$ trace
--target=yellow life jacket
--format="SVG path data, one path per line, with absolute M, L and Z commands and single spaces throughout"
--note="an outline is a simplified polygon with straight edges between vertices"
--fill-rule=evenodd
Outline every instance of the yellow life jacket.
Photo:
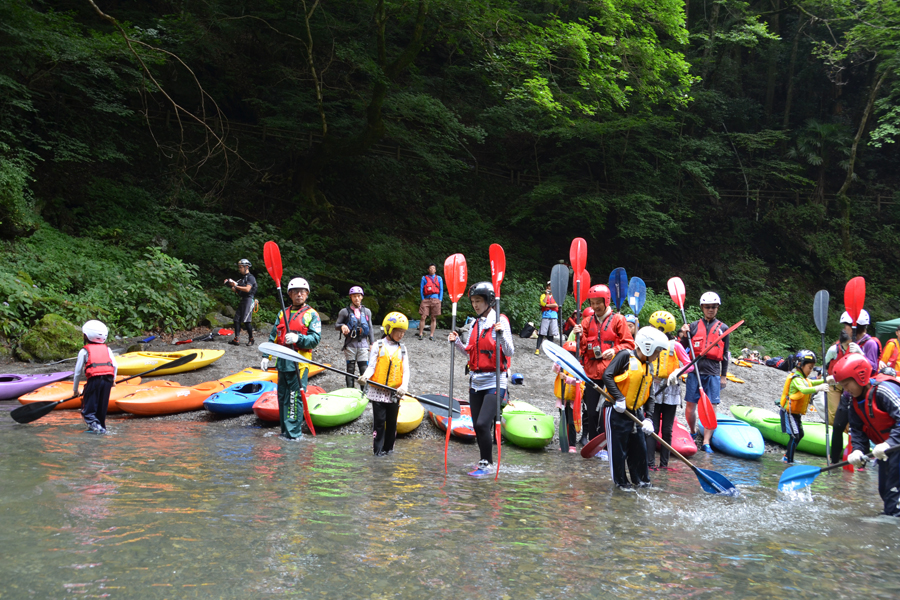
M 667 378 L 669 374 L 677 372 L 680 367 L 680 363 L 674 349 L 668 349 L 660 352 L 658 359 L 651 364 L 651 372 L 655 378 Z
M 374 375 L 372 377 L 372 381 L 383 384 L 393 388 L 397 388 L 402 384 L 403 372 L 402 348 L 398 345 L 396 351 L 392 354 L 388 354 L 389 350 L 386 343 L 382 343 L 377 358 Z
M 574 402 L 575 396 L 576 386 L 580 386 L 583 390 L 584 382 L 580 382 L 575 385 L 566 385 L 565 392 L 565 401 Z M 564 372 L 561 371 L 557 376 L 554 383 L 554 394 L 557 399 L 561 399 L 561 391 L 563 378 L 565 377 Z
M 802 377 L 800 373 L 792 372 L 785 382 L 781 396 L 780 405 L 792 414 L 804 414 L 807 412 L 811 398 L 811 394 L 806 394 L 799 391 L 789 395 L 789 392 L 792 381 L 796 378 L 801 378 L 805 388 L 811 387 L 809 379 Z
M 649 397 L 653 376 L 650 372 L 649 368 L 649 364 L 644 364 L 633 355 L 631 355 L 627 370 L 614 378 L 615 381 L 626 400 L 626 408 L 632 410 L 636 410 L 645 404 Z

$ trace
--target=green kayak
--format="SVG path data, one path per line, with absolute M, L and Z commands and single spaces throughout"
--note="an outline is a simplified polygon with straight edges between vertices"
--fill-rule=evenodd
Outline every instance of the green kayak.
M 312 395 L 308 397 L 310 417 L 315 427 L 332 427 L 342 425 L 357 419 L 364 411 L 368 402 L 360 390 L 349 388 L 344 388 L 329 393 Z
M 527 403 L 519 401 L 511 401 L 503 411 L 501 426 L 503 437 L 514 445 L 525 448 L 543 448 L 554 438 L 555 430 L 553 418 L 545 414 L 535 407 Z
M 780 417 L 777 413 L 767 410 L 739 405 L 731 406 L 731 411 L 734 417 L 755 427 L 760 431 L 765 439 L 786 446 L 789 440 L 789 436 L 781 431 Z M 804 436 L 798 445 L 797 450 L 814 455 L 826 456 L 825 431 L 825 423 L 803 421 Z M 848 442 L 848 436 L 844 434 L 844 447 Z M 828 434 L 832 433 L 831 427 Z

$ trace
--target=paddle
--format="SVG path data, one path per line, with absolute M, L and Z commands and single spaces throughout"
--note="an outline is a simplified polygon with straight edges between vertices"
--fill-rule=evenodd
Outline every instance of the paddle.
M 303 356 L 287 347 L 277 344 L 268 342 L 264 342 L 257 347 L 261 353 L 274 356 L 296 363 L 303 363 L 316 366 L 345 376 L 354 377 L 351 373 L 323 364 L 314 361 Z M 415 399 L 424 404 L 446 409 L 446 405 L 434 401 L 423 397 L 407 393 L 405 395 Z M 393 391 L 397 389 L 383 384 L 367 380 L 367 384 Z M 454 414 L 459 414 L 458 410 L 454 409 Z
M 505 252 L 499 244 L 492 244 L 489 248 L 489 253 L 492 282 L 495 298 L 496 323 L 499 324 L 501 318 L 500 305 L 500 290 L 506 271 L 506 265 Z M 501 354 L 499 335 L 496 340 L 496 366 L 495 370 L 496 378 L 496 408 L 495 433 L 498 450 L 497 470 L 494 480 L 498 480 L 501 458 L 501 400 L 500 396 Z
M 734 485 L 723 476 L 713 471 L 699 468 L 673 448 L 655 433 L 651 436 L 668 449 L 680 460 L 689 466 L 694 472 L 702 488 L 708 493 L 734 495 L 737 491 Z M 586 385 L 591 385 L 603 396 L 611 402 L 615 402 L 609 394 L 597 385 L 588 377 L 575 357 L 560 347 L 546 340 L 542 345 L 542 351 L 562 368 L 576 375 L 584 381 Z M 626 410 L 623 414 L 628 415 L 638 426 L 642 425 L 641 421 L 633 414 Z
M 452 304 L 451 331 L 456 331 L 457 302 L 465 292 L 467 281 L 467 263 L 463 254 L 458 253 L 452 255 L 445 260 L 444 267 L 444 278 Z M 450 372 L 449 397 L 453 399 L 454 375 L 455 342 L 450 342 Z M 445 474 L 447 471 L 450 434 L 452 428 L 452 416 L 448 414 L 448 424 L 445 441 Z
M 632 277 L 628 285 L 628 300 L 629 306 L 635 316 L 638 316 L 642 310 L 646 300 L 646 286 L 644 281 L 638 277 Z
M 206 341 L 210 341 L 217 337 L 222 336 L 232 335 L 235 333 L 230 329 L 221 328 L 215 332 L 210 332 L 198 338 L 194 338 L 180 341 L 175 341 L 173 345 L 180 345 L 197 342 Z
M 576 288 L 581 291 L 577 295 L 578 306 L 577 308 L 579 325 L 583 322 L 581 304 L 584 293 L 591 288 L 590 273 L 584 268 L 577 277 Z M 573 409 L 573 419 L 579 425 L 583 425 L 582 420 L 582 393 L 580 385 L 576 390 L 575 402 Z M 576 357 L 581 358 L 581 350 L 580 345 L 581 333 L 576 335 Z
M 264 244 L 264 260 L 266 268 L 276 285 L 278 295 L 282 310 L 282 314 L 285 324 L 286 330 L 288 323 L 288 315 L 281 290 L 281 282 L 283 273 L 281 256 L 279 246 L 273 241 L 269 241 Z M 316 435 L 315 430 L 310 416 L 308 406 L 301 388 L 301 397 L 303 406 L 304 418 L 310 431 L 315 438 Z M 296 364 L 296 370 L 298 381 L 302 379 L 298 364 Z
M 426 394 L 421 397 L 431 402 L 426 404 L 425 410 L 434 414 L 449 419 L 450 413 L 449 405 L 451 404 L 448 396 L 436 394 Z M 453 414 L 461 415 L 461 404 L 459 400 L 453 398 L 452 405 Z M 450 421 L 448 421 L 448 426 L 450 425 Z
M 570 261 L 573 271 L 573 291 L 576 302 L 577 319 L 580 324 L 581 320 L 582 302 L 583 294 L 590 288 L 590 277 L 585 269 L 587 254 L 587 250 L 586 241 L 582 238 L 574 238 L 570 245 Z M 580 354 L 580 333 L 576 337 L 576 354 Z
M 50 412 L 58 405 L 68 401 L 79 397 L 84 394 L 76 394 L 71 397 L 58 401 L 48 401 L 31 403 L 17 408 L 10 413 L 11 417 L 18 423 L 29 423 L 41 418 Z M 192 361 L 197 357 L 197 353 L 192 353 L 170 362 L 158 366 L 145 372 L 125 378 L 117 382 L 117 384 L 139 377 L 147 376 L 158 370 L 179 367 Z
M 693 358 L 691 362 L 681 368 L 678 372 L 677 376 L 679 377 L 683 374 L 710 350 L 714 346 L 722 339 L 727 336 L 744 323 L 746 321 L 742 320 L 727 329 L 720 335 L 713 339 L 712 343 L 707 345 L 707 347 Z M 665 380 L 655 394 L 657 396 L 667 387 L 668 383 Z
M 701 423 L 705 429 L 713 430 L 717 427 L 717 423 L 715 413 L 710 401 L 703 388 L 699 372 L 695 369 L 695 375 L 697 379 L 700 397 L 697 408 Z M 673 301 L 679 308 L 683 319 L 683 323 L 687 323 L 684 307 L 685 295 L 685 289 L 683 281 L 678 277 L 672 277 L 667 284 L 668 290 Z M 688 343 L 692 358 L 695 362 L 697 357 L 694 354 L 693 344 Z
M 848 461 L 842 461 L 826 467 L 817 467 L 805 465 L 792 466 L 786 469 L 779 480 L 778 491 L 788 492 L 810 486 L 818 475 L 823 472 L 844 467 L 850 464 Z M 890 454 L 900 450 L 900 445 L 896 445 L 886 449 L 885 454 Z M 867 460 L 873 460 L 874 456 L 868 453 Z
M 822 348 L 823 372 L 825 369 L 824 360 L 826 349 L 825 333 L 828 317 L 828 309 L 830 298 L 828 290 L 819 290 L 815 296 L 813 309 L 814 315 L 814 322 L 821 335 Z M 829 423 L 828 394 L 826 391 L 825 396 L 825 415 L 824 415 L 826 435 L 825 434 L 826 452 L 826 461 L 830 461 L 830 448 Z
M 866 286 L 864 277 L 854 277 L 846 284 L 844 294 L 844 301 L 845 309 L 852 319 L 852 341 L 856 343 L 857 321 L 865 302 L 865 288 Z
M 560 338 L 562 341 L 563 321 L 563 315 L 562 306 L 568 291 L 567 289 L 569 272 L 567 267 L 562 264 L 557 264 L 552 268 L 550 280 L 551 286 L 551 296 L 559 303 L 558 315 Z M 566 390 L 564 377 L 561 381 L 562 408 L 560 408 L 559 431 L 559 438 L 560 448 L 562 452 L 569 452 L 567 420 L 566 420 L 565 397 Z
M 583 458 L 592 458 L 601 450 L 606 447 L 606 433 L 604 432 L 595 437 L 582 447 L 581 454 Z
M 610 290 L 612 304 L 620 311 L 623 304 L 628 293 L 628 278 L 624 267 L 617 267 L 610 273 L 608 286 Z

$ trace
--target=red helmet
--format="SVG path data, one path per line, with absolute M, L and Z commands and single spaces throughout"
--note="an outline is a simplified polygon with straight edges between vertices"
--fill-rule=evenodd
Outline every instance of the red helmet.
M 595 314 L 594 308 L 588 307 L 582 311 L 582 318 L 586 318 L 593 317 Z
M 597 284 L 590 288 L 587 294 L 587 299 L 598 298 L 603 298 L 605 301 L 605 305 L 609 306 L 611 300 L 611 296 L 609 288 L 605 285 L 601 284 Z
M 576 343 L 573 341 L 568 341 L 563 344 L 563 349 L 570 352 L 576 352 Z
M 836 381 L 839 382 L 852 378 L 861 386 L 866 386 L 869 382 L 872 372 L 872 368 L 868 360 L 863 355 L 854 353 L 845 355 L 834 365 L 833 375 Z

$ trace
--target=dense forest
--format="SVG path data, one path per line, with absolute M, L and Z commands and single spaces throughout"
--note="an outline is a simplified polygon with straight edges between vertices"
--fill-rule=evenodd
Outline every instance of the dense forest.
M 571 1 L 445 0 L 6 0 L 0 4 L 0 277 L 0 344 L 9 347 L 42 316 L 52 312 L 74 321 L 102 317 L 120 334 L 194 327 L 217 304 L 233 302 L 220 280 L 235 275 L 236 260 L 249 257 L 260 280 L 261 318 L 272 318 L 278 304 L 262 265 L 262 243 L 272 238 L 281 245 L 286 273 L 311 280 L 311 305 L 335 315 L 350 285 L 362 284 L 377 315 L 394 305 L 414 313 L 424 267 L 458 251 L 467 255 L 470 281 L 488 278 L 487 246 L 501 242 L 507 253 L 506 309 L 518 325 L 537 316 L 536 300 L 553 264 L 567 258 L 569 243 L 576 235 L 588 239 L 588 270 L 598 282 L 620 265 L 655 289 L 645 310 L 666 306 L 665 281 L 675 274 L 685 279 L 690 303 L 708 288 L 723 295 L 722 319 L 747 319 L 736 343 L 761 345 L 772 354 L 820 345 L 812 317 L 812 296 L 820 287 L 832 291 L 830 330 L 836 330 L 844 284 L 850 276 L 865 275 L 873 321 L 898 316 L 900 245 L 900 158 L 894 144 L 900 125 L 900 4 L 881 0 L 596 0 Z

